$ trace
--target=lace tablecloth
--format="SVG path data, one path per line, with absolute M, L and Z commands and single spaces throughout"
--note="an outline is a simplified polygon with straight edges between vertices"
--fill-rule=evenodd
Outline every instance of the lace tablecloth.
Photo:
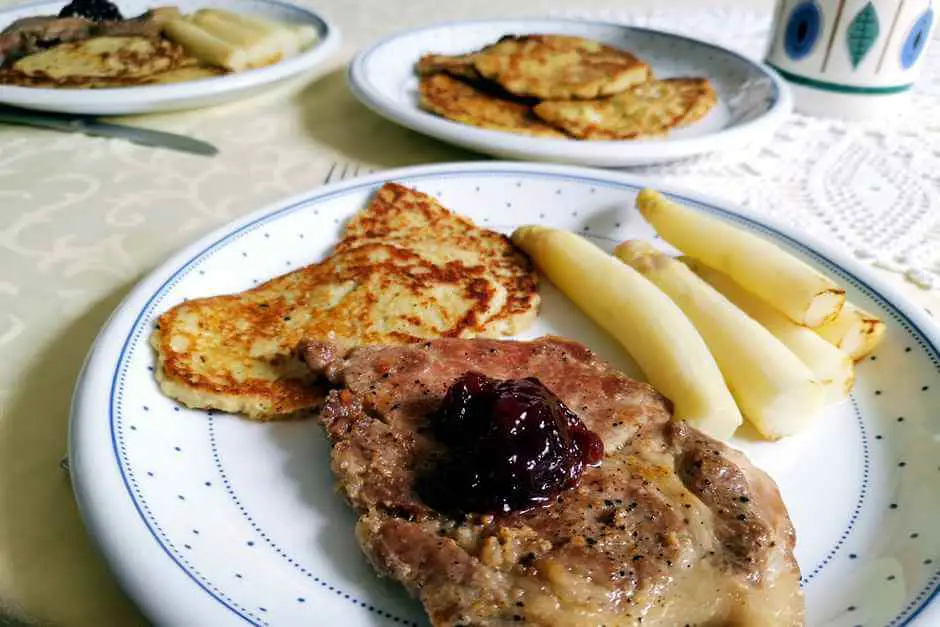
M 395 30 L 442 20 L 498 16 L 573 15 L 641 24 L 693 34 L 759 57 L 770 27 L 771 0 L 724 0 L 723 5 L 745 7 L 701 10 L 693 0 L 675 0 L 669 13 L 641 11 L 654 0 L 588 0 L 574 13 L 568 0 L 345 1 L 303 0 L 330 16 L 343 31 L 346 43 L 333 68 L 311 84 L 290 84 L 253 100 L 203 111 L 140 118 L 132 123 L 194 135 L 218 145 L 222 154 L 210 159 L 154 150 L 115 141 L 0 126 L 0 375 L 0 625 L 6 614 L 30 615 L 57 625 L 130 625 L 142 622 L 86 539 L 65 477 L 57 464 L 64 453 L 69 400 L 74 380 L 95 334 L 130 286 L 175 250 L 210 229 L 265 204 L 327 182 L 378 169 L 436 161 L 481 158 L 387 123 L 360 106 L 346 89 L 342 65 L 355 50 Z M 940 306 L 940 120 L 940 45 L 935 45 L 908 113 L 865 126 L 794 117 L 770 143 L 741 152 L 641 170 L 646 175 L 740 203 L 843 246 L 893 276 L 896 283 L 927 306 Z
M 886 270 L 903 274 L 906 279 L 925 289 L 940 289 L 940 122 L 935 115 L 940 111 L 940 45 L 935 45 L 926 53 L 925 70 L 907 108 L 865 125 L 796 115 L 776 133 L 772 141 L 738 154 L 713 155 L 675 165 L 638 170 L 717 197 L 723 197 L 790 224 L 824 240 L 835 240 L 860 258 Z M 720 9 L 705 12 L 659 11 L 639 15 L 615 11 L 562 11 L 560 15 L 595 18 L 674 31 L 707 39 L 759 59 L 763 55 L 771 26 L 771 16 L 766 12 Z

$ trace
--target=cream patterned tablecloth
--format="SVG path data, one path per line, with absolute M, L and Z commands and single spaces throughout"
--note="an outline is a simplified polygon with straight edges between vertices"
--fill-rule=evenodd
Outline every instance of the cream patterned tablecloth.
M 379 169 L 430 162 L 482 158 L 402 129 L 381 119 L 357 104 L 346 87 L 342 67 L 355 50 L 390 32 L 435 21 L 496 16 L 572 15 L 651 25 L 711 39 L 759 57 L 770 25 L 771 0 L 709 3 L 707 11 L 692 0 L 671 3 L 669 12 L 649 12 L 654 1 L 594 0 L 578 3 L 577 12 L 562 0 L 349 1 L 304 0 L 338 23 L 346 43 L 330 69 L 313 82 L 287 85 L 255 99 L 203 111 L 138 118 L 134 123 L 199 136 L 221 147 L 221 156 L 209 159 L 144 148 L 116 141 L 0 126 L 0 574 L 0 620 L 9 613 L 56 625 L 133 625 L 145 622 L 124 596 L 86 538 L 59 460 L 65 452 L 69 398 L 80 364 L 99 328 L 130 286 L 174 251 L 207 231 L 264 204 L 328 182 Z M 940 46 L 935 46 L 909 113 L 863 127 L 794 116 L 769 144 L 738 153 L 642 170 L 645 174 L 744 204 L 839 244 L 874 265 L 927 307 L 940 307 L 940 265 L 940 123 L 933 114 L 940 106 Z

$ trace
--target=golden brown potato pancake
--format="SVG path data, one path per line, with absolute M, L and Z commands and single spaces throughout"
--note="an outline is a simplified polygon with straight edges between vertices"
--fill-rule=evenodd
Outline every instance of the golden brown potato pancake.
M 472 55 L 474 67 L 484 78 L 495 81 L 507 91 L 520 97 L 532 97 L 547 100 L 592 99 L 621 92 L 648 79 L 651 74 L 650 68 L 630 53 L 593 41 L 563 35 L 527 35 L 523 36 L 508 36 Z
M 177 45 L 165 40 L 156 40 L 136 36 L 124 37 L 102 36 L 75 42 L 61 44 L 18 60 L 12 67 L 0 71 L 0 84 L 40 87 L 98 88 L 141 85 L 194 79 L 220 75 L 221 70 L 202 67 Z
M 610 98 L 587 101 L 543 102 L 534 107 L 535 114 L 547 122 L 580 139 L 597 140 L 621 140 L 660 136 L 674 128 L 692 123 L 704 117 L 716 103 L 716 93 L 707 79 L 691 78 L 672 78 L 650 81 Z
M 538 305 L 537 276 L 527 259 L 503 235 L 481 228 L 444 208 L 429 196 L 390 182 L 377 192 L 371 204 L 351 221 L 332 256 L 242 293 L 185 301 L 160 316 L 151 341 L 157 353 L 156 377 L 164 393 L 191 407 L 242 413 L 255 420 L 271 420 L 304 413 L 321 405 L 324 393 L 296 352 L 302 340 L 327 341 L 341 348 L 373 344 L 403 344 L 441 337 L 497 336 L 517 333 L 534 321 Z
M 565 134 L 538 119 L 528 105 L 508 100 L 485 92 L 447 74 L 434 74 L 420 78 L 419 87 L 420 103 L 421 107 L 448 119 L 482 128 L 550 138 L 565 138 Z
M 435 54 L 425 54 L 417 63 L 415 69 L 419 76 L 429 76 L 434 74 L 445 73 L 457 77 L 477 81 L 483 79 L 473 66 L 473 54 L 459 55 L 454 56 Z

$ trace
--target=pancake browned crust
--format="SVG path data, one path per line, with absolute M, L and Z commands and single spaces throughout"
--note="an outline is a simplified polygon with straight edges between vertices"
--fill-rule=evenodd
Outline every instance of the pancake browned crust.
M 13 66 L 0 70 L 0 84 L 36 87 L 65 88 L 104 88 L 172 82 L 215 76 L 224 73 L 221 69 L 203 67 L 194 59 L 186 55 L 181 47 L 169 41 L 135 36 L 102 36 L 75 42 L 61 44 L 18 60 Z
M 156 377 L 165 393 L 188 406 L 242 413 L 257 421 L 287 417 L 320 406 L 324 392 L 296 354 L 300 340 L 325 340 L 343 347 L 368 344 L 402 344 L 437 337 L 497 336 L 519 332 L 535 319 L 538 304 L 537 277 L 527 258 L 515 249 L 505 236 L 479 227 L 442 207 L 429 196 L 390 182 L 378 191 L 369 207 L 352 219 L 333 255 L 322 261 L 277 278 L 246 292 L 187 301 L 162 314 L 151 338 L 157 353 Z
M 427 54 L 421 57 L 415 67 L 418 76 L 428 76 L 440 73 L 444 73 L 461 78 L 476 81 L 482 78 L 473 65 L 473 54 L 458 55 L 454 56 L 437 54 Z
M 565 134 L 540 120 L 534 115 L 530 106 L 504 99 L 484 92 L 448 74 L 438 73 L 421 77 L 419 87 L 420 105 L 425 109 L 448 119 L 482 128 L 550 138 L 565 138 Z
M 485 78 L 496 82 L 507 91 L 520 97 L 532 97 L 547 100 L 592 99 L 621 92 L 650 78 L 650 67 L 630 53 L 596 42 L 576 37 L 557 35 L 527 35 L 523 36 L 508 36 L 472 55 L 474 68 Z
M 708 80 L 697 78 L 670 78 L 650 81 L 610 98 L 589 101 L 543 102 L 534 107 L 535 114 L 547 122 L 564 130 L 574 137 L 592 140 L 621 140 L 660 136 L 677 127 L 692 123 L 704 117 L 716 103 L 716 94 Z

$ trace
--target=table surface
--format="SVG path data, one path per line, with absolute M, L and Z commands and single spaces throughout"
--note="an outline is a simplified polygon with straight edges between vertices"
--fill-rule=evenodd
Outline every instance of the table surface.
M 115 141 L 0 126 L 0 383 L 0 616 L 11 614 L 54 625 L 134 625 L 146 622 L 119 589 L 85 534 L 73 500 L 68 478 L 58 467 L 66 448 L 68 409 L 73 384 L 87 350 L 103 322 L 131 286 L 174 251 L 209 230 L 274 200 L 356 173 L 412 164 L 481 158 L 385 122 L 358 104 L 346 88 L 342 67 L 355 50 L 392 31 L 433 21 L 498 16 L 534 16 L 563 11 L 569 6 L 561 0 L 347 1 L 313 0 L 305 3 L 331 17 L 343 32 L 345 44 L 330 69 L 313 82 L 287 85 L 250 100 L 203 111 L 136 118 L 132 123 L 196 135 L 219 146 L 222 154 L 212 159 L 154 150 Z M 578 11 L 646 11 L 657 2 L 589 0 L 578 3 Z M 909 295 L 940 312 L 938 292 L 922 291 L 896 274 L 885 273 Z M 732 0 L 708 3 L 770 12 L 772 0 Z M 670 9 L 702 6 L 694 0 L 670 2 Z

